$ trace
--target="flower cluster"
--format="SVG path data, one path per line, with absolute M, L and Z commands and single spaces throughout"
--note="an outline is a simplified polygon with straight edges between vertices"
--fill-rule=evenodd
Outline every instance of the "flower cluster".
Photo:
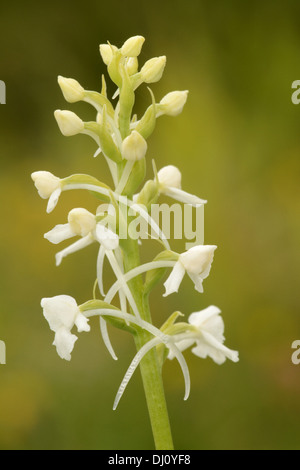
M 98 299 L 94 291 L 94 298 L 80 305 L 70 296 L 62 295 L 42 299 L 41 304 L 46 319 L 55 335 L 53 343 L 60 357 L 69 361 L 77 338 L 71 331 L 76 325 L 78 332 L 89 331 L 88 317 L 99 316 L 102 337 L 113 358 L 117 359 L 108 335 L 107 322 L 136 336 L 142 331 L 147 332 L 148 340 L 141 346 L 126 373 L 115 400 L 115 409 L 134 371 L 142 359 L 153 347 L 162 361 L 176 358 L 181 366 L 185 381 L 187 398 L 189 391 L 189 372 L 182 352 L 190 347 L 195 355 L 202 358 L 209 356 L 219 365 L 227 359 L 238 362 L 238 353 L 224 346 L 224 324 L 218 308 L 213 306 L 191 314 L 187 322 L 177 322 L 178 313 L 171 315 L 160 328 L 155 327 L 140 309 L 140 297 L 146 298 L 159 280 L 171 269 L 169 276 L 165 282 L 165 296 L 178 291 L 184 275 L 188 275 L 199 293 L 203 293 L 203 282 L 210 274 L 216 245 L 197 245 L 182 253 L 172 252 L 164 234 L 150 215 L 147 209 L 163 195 L 196 207 L 208 202 L 183 190 L 180 170 L 171 164 L 158 170 L 153 164 L 154 178 L 144 182 L 146 169 L 147 141 L 154 130 L 158 118 L 163 115 L 176 116 L 181 113 L 188 96 L 188 91 L 174 91 L 167 94 L 158 103 L 149 87 L 151 103 L 140 118 L 133 114 L 136 89 L 144 83 L 149 84 L 157 82 L 162 77 L 166 64 L 166 56 L 151 58 L 139 68 L 139 57 L 144 41 L 142 36 L 131 37 L 119 48 L 108 43 L 100 45 L 100 53 L 110 78 L 117 87 L 112 100 L 117 100 L 115 104 L 107 97 L 106 81 L 103 75 L 101 93 L 87 90 L 76 80 L 59 76 L 58 83 L 67 102 L 72 103 L 83 101 L 93 106 L 95 110 L 95 121 L 85 122 L 70 110 L 56 110 L 54 116 L 63 135 L 87 134 L 96 142 L 95 157 L 102 155 L 111 172 L 112 182 L 110 186 L 89 175 L 76 174 L 61 179 L 46 171 L 36 171 L 31 175 L 40 196 L 44 199 L 48 199 L 47 212 L 53 211 L 63 191 L 80 189 L 88 191 L 103 202 L 95 214 L 83 208 L 74 208 L 69 212 L 67 221 L 54 227 L 43 236 L 54 245 L 77 236 L 77 240 L 56 254 L 56 265 L 60 265 L 65 257 L 94 243 L 98 244 L 97 273 L 97 283 L 102 299 Z M 127 214 L 130 209 L 155 231 L 165 248 L 151 261 L 141 265 L 133 255 L 139 248 L 139 241 L 131 239 L 126 220 L 121 214 Z M 105 294 L 103 286 L 104 261 L 107 260 L 116 278 L 115 282 Z M 138 279 L 142 287 L 138 291 L 132 282 Z M 116 294 L 119 299 L 118 305 L 112 304 Z M 127 236 L 121 240 L 120 232 Z

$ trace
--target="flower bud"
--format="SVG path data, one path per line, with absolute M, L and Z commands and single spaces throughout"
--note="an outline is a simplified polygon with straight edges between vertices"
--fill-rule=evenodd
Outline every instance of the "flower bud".
M 168 165 L 159 170 L 158 174 L 157 174 L 160 185 L 161 185 L 165 187 L 170 187 L 174 188 L 181 189 L 181 173 L 178 168 L 172 165 Z
M 166 56 L 159 56 L 161 57 L 156 57 L 149 60 L 145 63 L 140 72 L 141 74 L 141 79 L 146 83 L 152 83 L 157 82 L 161 79 L 166 63 Z
M 133 201 L 137 203 L 144 206 L 148 209 L 150 208 L 152 204 L 156 203 L 159 194 L 158 187 L 156 181 L 150 180 L 146 182 L 144 186 L 140 192 Z
M 111 62 L 111 61 L 113 57 L 113 50 L 117 50 L 117 47 L 109 44 L 100 44 L 99 48 L 102 59 L 106 66 L 107 65 Z
M 55 118 L 61 131 L 64 136 L 72 136 L 78 134 L 84 130 L 84 124 L 82 120 L 74 113 L 70 111 L 64 110 L 65 111 L 60 110 L 56 110 L 54 113 Z
M 125 42 L 122 47 L 121 50 L 122 55 L 128 57 L 136 57 L 140 54 L 142 46 L 145 40 L 145 38 L 141 36 L 134 36 L 125 41 Z
M 187 99 L 188 92 L 187 90 L 185 91 L 176 91 L 168 93 L 160 102 L 161 112 L 162 110 L 164 115 L 165 114 L 171 116 L 176 116 L 181 113 Z
M 75 80 L 71 78 L 67 78 L 60 76 L 58 76 L 58 83 L 67 102 L 72 103 L 74 103 L 80 101 L 84 98 L 84 88 Z
M 147 150 L 147 144 L 144 138 L 136 131 L 132 131 L 132 132 L 129 136 L 125 138 L 122 144 L 122 155 L 124 159 L 134 161 L 140 160 L 144 158 Z
M 68 222 L 72 231 L 77 235 L 84 237 L 94 230 L 96 226 L 95 216 L 84 208 L 75 208 L 69 212 L 68 217 Z
M 46 199 L 48 199 L 54 191 L 60 188 L 61 182 L 59 178 L 55 176 L 51 173 L 47 171 L 38 171 L 31 174 L 31 177 L 34 182 L 35 186 L 36 187 L 41 198 Z
M 138 70 L 138 61 L 137 57 L 128 57 L 126 61 L 126 68 L 129 76 L 134 75 Z

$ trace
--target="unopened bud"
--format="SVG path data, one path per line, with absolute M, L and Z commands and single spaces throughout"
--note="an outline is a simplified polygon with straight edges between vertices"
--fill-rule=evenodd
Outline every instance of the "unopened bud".
M 160 106 L 162 113 L 171 116 L 176 116 L 181 113 L 184 106 L 186 102 L 188 94 L 188 93 L 187 89 L 186 91 L 176 91 L 168 93 L 160 102 Z
M 159 171 L 157 175 L 159 183 L 163 186 L 166 187 L 181 189 L 181 173 L 178 168 L 172 165 L 169 165 L 164 167 L 160 170 Z
M 147 150 L 147 144 L 144 138 L 136 131 L 132 131 L 132 132 L 129 136 L 125 138 L 122 144 L 122 154 L 123 158 L 127 160 L 134 161 L 140 160 L 144 158 Z
M 141 36 L 134 36 L 125 41 L 125 42 L 122 47 L 121 50 L 122 55 L 128 57 L 136 57 L 140 54 L 142 46 L 145 40 L 145 38 Z
M 74 103 L 80 101 L 84 98 L 84 89 L 75 79 L 62 77 L 63 76 L 58 76 L 58 83 L 61 89 L 65 99 L 70 103 Z
M 116 48 L 118 47 L 107 44 L 100 44 L 99 48 L 102 59 L 105 64 L 105 65 L 109 65 L 113 57 L 113 51 L 118 49 Z
M 77 134 L 83 131 L 84 129 L 84 124 L 82 120 L 74 113 L 70 111 L 64 110 L 65 111 L 60 110 L 56 110 L 54 113 L 55 118 L 61 131 L 64 136 L 72 136 Z
M 159 56 L 161 57 L 156 57 L 149 60 L 145 63 L 140 72 L 141 74 L 141 79 L 146 83 L 154 83 L 160 80 L 162 76 L 166 63 L 166 56 Z
M 54 191 L 60 188 L 61 182 L 60 178 L 59 178 L 55 176 L 51 173 L 47 171 L 38 171 L 33 173 L 32 172 L 31 177 L 36 187 L 41 198 L 46 199 L 48 199 Z

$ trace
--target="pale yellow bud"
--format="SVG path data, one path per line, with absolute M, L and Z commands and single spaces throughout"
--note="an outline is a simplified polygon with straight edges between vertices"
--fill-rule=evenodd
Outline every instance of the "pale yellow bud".
M 84 98 L 84 90 L 82 86 L 75 79 L 62 77 L 63 76 L 58 76 L 58 83 L 61 89 L 65 99 L 70 103 L 72 103 L 80 101 Z
M 168 93 L 160 102 L 161 108 L 164 114 L 171 116 L 176 116 L 181 113 L 184 106 L 187 100 L 188 93 L 187 89 L 186 91 L 176 91 Z
M 122 144 L 122 157 L 127 160 L 134 161 L 140 160 L 145 157 L 147 149 L 147 144 L 144 138 L 136 131 L 132 131 L 132 132 L 129 136 L 125 138 Z
M 95 216 L 84 208 L 75 208 L 69 212 L 68 217 L 68 222 L 72 231 L 77 235 L 79 235 L 83 237 L 87 235 L 95 229 L 96 223 Z
M 126 67 L 128 74 L 128 75 L 132 75 L 136 73 L 137 73 L 138 69 L 138 61 L 137 57 L 128 57 L 126 61 Z
M 64 136 L 72 136 L 77 134 L 83 131 L 84 129 L 84 124 L 82 120 L 74 113 L 70 111 L 64 110 L 65 111 L 60 110 L 56 110 L 54 113 L 55 118 L 61 131 Z
M 32 172 L 31 177 L 36 187 L 41 198 L 46 199 L 48 199 L 54 191 L 60 188 L 61 184 L 60 179 L 51 173 L 47 171 L 38 171 L 33 173 Z
M 125 41 L 125 42 L 122 47 L 121 50 L 122 55 L 128 57 L 136 57 L 140 54 L 142 46 L 145 40 L 145 38 L 141 36 L 134 36 Z
M 169 187 L 174 188 L 181 189 L 181 180 L 182 176 L 181 173 L 178 168 L 172 165 L 169 165 L 164 167 L 160 170 L 159 171 L 157 175 L 159 183 L 164 187 Z
M 102 59 L 105 64 L 105 65 L 109 65 L 113 57 L 113 53 L 114 49 L 116 52 L 117 48 L 118 47 L 108 44 L 100 44 L 99 48 Z
M 156 57 L 149 60 L 145 63 L 140 72 L 141 74 L 141 78 L 144 82 L 149 83 L 153 83 L 158 81 L 161 79 L 166 63 L 166 56 L 159 56 L 161 57 Z

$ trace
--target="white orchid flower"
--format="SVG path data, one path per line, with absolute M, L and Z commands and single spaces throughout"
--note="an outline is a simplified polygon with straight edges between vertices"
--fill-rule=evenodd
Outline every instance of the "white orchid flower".
M 201 311 L 192 313 L 188 319 L 189 325 L 195 328 L 189 329 L 185 332 L 174 336 L 173 338 L 177 347 L 180 351 L 184 351 L 196 343 L 196 346 L 191 350 L 195 355 L 201 358 L 211 357 L 214 362 L 218 364 L 223 364 L 227 358 L 234 362 L 238 362 L 239 359 L 237 351 L 230 350 L 223 344 L 225 340 L 224 333 L 224 322 L 220 314 L 221 313 L 220 309 L 215 306 L 211 306 Z M 171 350 L 168 355 L 169 360 L 175 357 L 173 352 Z
M 176 200 L 183 203 L 190 204 L 194 206 L 205 204 L 207 201 L 196 196 L 186 192 L 181 189 L 181 180 L 182 178 L 180 170 L 176 167 L 172 165 L 169 165 L 162 168 L 157 174 L 159 185 L 159 192 Z
M 73 351 L 74 345 L 78 338 L 77 336 L 72 334 L 71 331 L 75 325 L 77 328 L 78 332 L 86 331 L 86 332 L 90 331 L 90 327 L 88 324 L 88 319 L 81 313 L 77 304 L 73 297 L 66 295 L 60 295 L 50 298 L 43 298 L 41 301 L 44 316 L 48 322 L 51 330 L 55 332 L 55 338 L 53 343 L 56 347 L 58 355 L 63 359 L 70 361 L 71 359 L 71 352 Z
M 61 194 L 62 188 L 61 180 L 48 171 L 39 171 L 31 173 L 31 177 L 34 182 L 35 186 L 36 187 L 41 198 L 45 199 L 49 199 L 47 207 L 47 213 L 50 213 L 55 207 Z
M 198 245 L 200 246 L 195 246 L 180 255 L 170 275 L 164 284 L 166 291 L 164 295 L 165 297 L 172 293 L 177 292 L 186 272 L 194 283 L 197 291 L 201 293 L 203 292 L 203 280 L 208 277 L 213 260 L 215 249 L 218 247 L 214 245 Z
M 52 230 L 44 234 L 44 237 L 54 244 L 56 244 L 75 236 L 79 236 L 82 238 L 56 254 L 56 264 L 57 266 L 61 264 L 62 259 L 70 254 L 82 249 L 97 241 L 107 250 L 113 250 L 117 248 L 119 244 L 119 238 L 114 232 L 100 223 L 97 223 L 94 215 L 85 209 L 81 208 L 76 208 L 71 210 L 68 216 L 68 223 L 56 225 Z

